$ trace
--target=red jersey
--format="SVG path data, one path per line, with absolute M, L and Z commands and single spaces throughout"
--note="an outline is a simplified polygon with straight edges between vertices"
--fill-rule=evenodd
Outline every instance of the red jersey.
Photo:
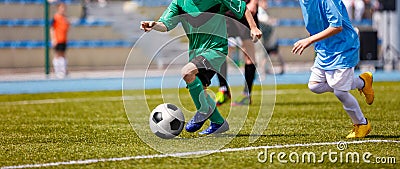
M 56 13 L 54 16 L 52 26 L 54 30 L 55 39 L 57 43 L 66 43 L 67 41 L 67 35 L 70 23 L 69 22 L 67 18 L 63 15 Z

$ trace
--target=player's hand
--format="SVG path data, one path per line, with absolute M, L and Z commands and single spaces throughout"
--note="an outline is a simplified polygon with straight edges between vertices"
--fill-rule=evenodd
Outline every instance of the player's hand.
M 295 43 L 294 46 L 291 51 L 292 53 L 302 55 L 303 51 L 308 47 L 311 45 L 311 41 L 307 38 L 300 40 Z
M 262 35 L 262 33 L 258 28 L 254 28 L 249 31 L 251 31 L 251 35 L 253 43 L 255 43 L 259 40 L 257 39 L 260 39 Z
M 141 24 L 140 29 L 146 31 L 144 32 L 148 32 L 152 30 L 152 29 L 156 24 L 156 22 L 154 21 L 141 21 Z

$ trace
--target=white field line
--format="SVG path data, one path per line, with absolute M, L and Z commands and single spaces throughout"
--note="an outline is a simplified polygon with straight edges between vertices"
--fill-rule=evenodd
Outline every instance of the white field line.
M 214 153 L 236 152 L 263 149 L 280 149 L 285 148 L 302 147 L 319 146 L 336 145 L 340 143 L 352 144 L 375 143 L 400 143 L 400 140 L 360 140 L 362 141 L 336 142 L 324 142 L 318 143 L 296 144 L 279 145 L 267 146 L 247 147 L 233 148 L 229 148 L 218 150 L 209 150 L 189 152 L 178 153 L 166 154 L 162 154 L 146 155 L 136 156 L 124 157 L 112 158 L 92 159 L 72 161 L 60 162 L 37 164 L 19 165 L 13 166 L 6 166 L 0 168 L 2 169 L 7 169 L 30 168 L 36 168 L 40 167 L 59 166 L 64 165 L 89 164 L 103 162 L 127 161 L 129 160 L 144 159 L 164 158 L 171 157 L 181 157 L 197 155 L 205 155 Z
M 13 101 L 9 102 L 0 102 L 0 106 L 25 105 L 48 104 L 64 103 L 71 102 L 81 102 L 102 101 L 123 101 L 122 97 L 98 97 L 96 98 L 70 98 L 54 99 L 34 100 Z M 276 93 L 277 95 L 288 94 L 294 94 L 298 93 L 298 92 L 303 89 L 291 89 L 287 90 L 277 90 Z M 144 96 L 125 96 L 124 98 L 129 101 L 140 100 L 144 98 Z M 160 95 L 146 95 L 147 100 L 148 99 L 155 99 L 160 98 Z M 161 95 L 165 98 L 172 98 L 176 97 L 176 95 L 170 94 L 164 94 L 166 95 Z M 272 90 L 263 90 L 264 95 L 265 94 L 272 94 L 274 93 L 270 91 Z M 261 92 L 259 92 L 255 91 L 253 95 L 261 95 Z

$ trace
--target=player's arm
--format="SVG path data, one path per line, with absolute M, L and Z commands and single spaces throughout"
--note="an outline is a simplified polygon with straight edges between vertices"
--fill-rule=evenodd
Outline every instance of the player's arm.
M 311 44 L 322 40 L 330 37 L 341 32 L 343 28 L 342 27 L 342 20 L 343 20 L 341 12 L 340 12 L 332 1 L 324 1 L 322 2 L 325 13 L 324 14 L 326 17 L 329 23 L 329 27 L 322 31 L 316 34 L 304 39 L 297 41 L 292 49 L 292 53 L 301 55 L 305 49 L 311 45 Z
M 54 46 L 56 45 L 55 35 L 54 30 L 53 28 L 50 28 L 50 33 L 51 45 Z
M 248 11 L 249 9 L 253 16 L 254 15 L 255 15 L 258 9 L 258 6 L 259 0 L 250 0 L 250 1 L 247 5 L 246 4 Z
M 261 32 L 257 27 L 252 14 L 248 8 L 245 2 L 241 0 L 224 0 L 220 1 L 227 7 L 227 9 L 231 10 L 238 19 L 245 17 L 250 26 L 251 36 L 253 40 L 253 42 L 255 42 L 260 38 L 261 38 L 262 33 Z M 252 3 L 258 2 L 258 0 L 257 0 Z
M 330 37 L 341 32 L 342 31 L 342 27 L 328 27 L 328 28 L 321 32 L 306 38 L 300 40 L 295 43 L 293 48 L 292 49 L 292 53 L 301 55 L 305 49 L 311 45 L 311 44 L 319 41 Z
M 179 14 L 179 12 L 177 4 L 177 0 L 173 0 L 168 7 L 163 13 L 159 20 L 157 21 L 142 21 L 141 24 L 140 29 L 146 31 L 144 32 L 148 32 L 154 29 L 154 30 L 162 32 L 165 32 L 170 30 L 176 27 L 179 22 L 179 17 L 177 17 Z
M 154 30 L 162 32 L 164 32 L 168 31 L 167 27 L 165 26 L 163 22 L 147 21 L 141 21 L 141 24 L 140 29 L 145 31 L 146 32 L 150 32 L 148 31 Z
M 55 20 L 53 19 L 50 25 L 51 25 L 50 28 L 50 35 L 51 45 L 54 47 L 56 44 L 56 42 L 57 44 L 55 35 L 54 24 Z
M 257 40 L 261 38 L 262 34 L 262 33 L 258 28 L 254 20 L 252 13 L 247 9 L 245 12 L 245 17 L 247 21 L 248 22 L 250 27 L 250 31 L 253 42 L 257 42 Z

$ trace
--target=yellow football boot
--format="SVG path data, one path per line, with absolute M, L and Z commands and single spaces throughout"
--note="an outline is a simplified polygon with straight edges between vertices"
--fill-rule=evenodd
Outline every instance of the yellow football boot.
M 217 106 L 221 106 L 223 104 L 227 102 L 231 99 L 231 96 L 229 92 L 220 90 L 216 93 L 215 100 Z
M 374 99 L 374 91 L 372 85 L 373 81 L 373 77 L 371 72 L 364 72 L 366 73 L 362 73 L 359 77 L 364 81 L 364 87 L 361 89 L 359 89 L 360 94 L 364 94 L 365 98 L 367 104 L 370 105 L 373 103 Z
M 353 125 L 353 129 L 350 134 L 345 137 L 349 139 L 356 138 L 363 138 L 367 136 L 370 132 L 372 129 L 369 121 L 367 119 L 367 124 L 355 124 Z

